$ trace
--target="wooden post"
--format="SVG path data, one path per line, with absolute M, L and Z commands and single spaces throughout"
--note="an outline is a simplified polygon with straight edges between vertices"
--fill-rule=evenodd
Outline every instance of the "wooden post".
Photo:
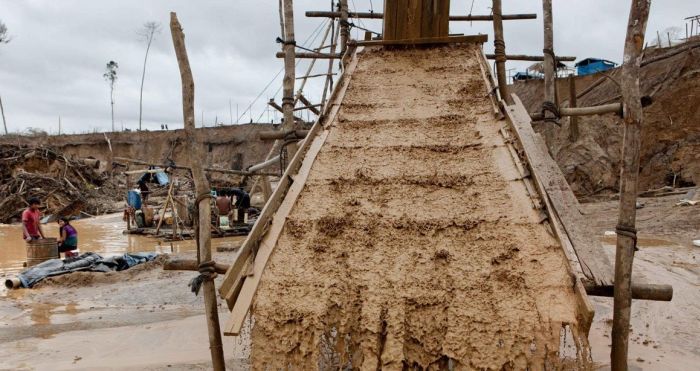
M 291 129 L 296 127 L 295 119 L 293 114 L 294 106 L 295 65 L 295 38 L 294 29 L 293 0 L 284 0 L 284 47 L 285 57 L 284 59 L 285 73 L 283 81 L 283 95 L 282 102 L 284 121 L 281 129 Z M 297 147 L 294 143 L 287 147 L 289 154 L 289 158 L 293 157 Z
M 8 133 L 7 124 L 6 126 L 6 121 L 4 113 L 4 108 L 2 104 L 2 100 L 0 96 L 0 111 L 2 115 L 3 123 L 6 136 Z
M 180 71 L 182 84 L 184 129 L 187 143 L 190 154 L 189 159 L 197 197 L 198 207 L 197 242 L 200 260 L 199 264 L 211 261 L 211 206 L 209 194 L 209 184 L 201 164 L 203 156 L 202 149 L 195 132 L 194 113 L 194 83 L 185 46 L 182 29 L 175 12 L 170 12 L 170 27 L 174 46 Z M 203 283 L 205 307 L 213 369 L 217 371 L 225 370 L 224 359 L 218 313 L 216 293 L 213 279 L 205 279 Z
M 544 101 L 543 105 L 554 105 L 554 107 L 558 107 L 555 90 L 556 86 L 555 76 L 556 72 L 553 47 L 553 33 L 552 0 L 543 0 L 544 46 L 543 52 L 544 54 Z M 544 110 L 544 121 L 553 121 L 558 119 L 552 111 L 548 110 Z
M 501 4 L 501 0 L 493 0 L 493 5 L 492 9 L 493 13 L 494 35 L 494 41 L 496 61 L 496 70 L 498 83 L 498 87 L 501 97 L 508 105 L 512 105 L 513 101 L 508 91 L 505 64 L 506 60 L 505 49 L 505 44 L 503 36 L 502 9 Z
M 350 33 L 348 21 L 348 4 L 347 0 L 340 0 L 340 46 L 341 44 L 340 54 L 344 55 L 347 49 L 347 42 L 350 36 Z
M 639 75 L 644 39 L 651 1 L 647 0 L 632 0 L 626 35 L 622 69 L 620 78 L 624 112 L 624 130 L 620 182 L 620 203 L 618 224 L 616 228 L 617 236 L 615 267 L 614 296 L 611 361 L 612 370 L 617 371 L 627 370 L 627 362 L 632 293 L 631 292 L 631 279 L 636 238 L 636 202 L 641 138 L 640 134 L 643 117 L 643 113 L 640 98 Z
M 576 87 L 575 77 L 573 74 L 569 76 L 569 108 L 576 108 L 577 104 Z M 570 142 L 576 142 L 579 136 L 578 117 L 576 116 L 570 116 L 569 127 L 569 138 Z

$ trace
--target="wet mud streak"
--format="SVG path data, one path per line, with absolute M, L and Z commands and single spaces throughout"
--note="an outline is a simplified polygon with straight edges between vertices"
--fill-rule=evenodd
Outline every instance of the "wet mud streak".
M 558 364 L 561 327 L 577 328 L 575 297 L 560 246 L 541 224 L 499 132 L 506 123 L 494 120 L 476 55 L 477 46 L 464 45 L 390 51 L 372 50 L 363 51 L 336 121 L 311 170 L 306 185 L 289 216 L 266 269 L 253 304 L 252 359 L 253 369 L 329 369 L 348 368 L 368 370 L 385 369 L 540 369 Z

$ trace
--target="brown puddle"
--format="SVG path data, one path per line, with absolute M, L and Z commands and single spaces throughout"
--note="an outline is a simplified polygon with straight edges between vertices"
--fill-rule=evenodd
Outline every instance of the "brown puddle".
M 124 253 L 139 252 L 178 253 L 196 250 L 196 243 L 192 240 L 171 242 L 164 242 L 152 237 L 136 235 L 126 235 L 122 233 L 125 228 L 121 213 L 100 216 L 92 218 L 79 220 L 72 222 L 78 232 L 79 238 L 79 249 L 82 253 L 90 251 L 104 256 L 119 255 Z M 0 223 L 0 273 L 15 273 L 21 271 L 26 260 L 26 248 L 25 242 L 22 238 L 22 229 L 21 224 L 4 225 Z M 46 237 L 58 237 L 58 226 L 55 222 L 41 225 Z M 241 237 L 233 238 L 213 239 L 212 248 L 229 245 L 234 241 L 240 240 Z

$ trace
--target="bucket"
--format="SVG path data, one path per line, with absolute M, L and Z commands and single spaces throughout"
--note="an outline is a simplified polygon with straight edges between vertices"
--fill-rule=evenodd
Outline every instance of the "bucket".
M 127 196 L 128 194 L 127 199 L 128 205 L 132 207 L 137 210 L 141 209 L 141 197 L 139 193 L 135 190 L 129 190 Z
M 31 241 L 26 244 L 27 248 L 27 266 L 30 267 L 38 264 L 47 260 L 60 258 L 59 257 L 57 242 L 56 238 L 46 238 L 44 239 Z

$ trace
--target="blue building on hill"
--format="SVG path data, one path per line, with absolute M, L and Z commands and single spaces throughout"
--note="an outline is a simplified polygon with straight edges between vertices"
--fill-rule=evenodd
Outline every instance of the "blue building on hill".
M 618 65 L 611 61 L 595 58 L 587 58 L 582 60 L 575 64 L 575 66 L 577 69 L 577 75 L 582 76 L 604 71 L 614 68 Z

